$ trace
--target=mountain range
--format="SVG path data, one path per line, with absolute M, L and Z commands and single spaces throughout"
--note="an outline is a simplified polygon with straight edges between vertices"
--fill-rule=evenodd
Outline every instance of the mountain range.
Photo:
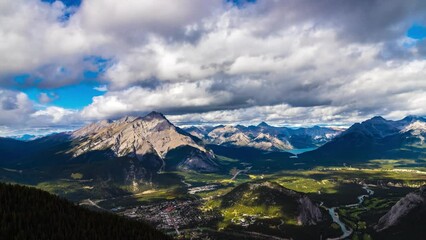
M 335 164 L 340 165 L 344 162 L 349 163 L 364 162 L 374 159 L 423 159 L 426 155 L 425 149 L 426 125 L 426 119 L 415 116 L 408 116 L 398 121 L 387 120 L 379 116 L 377 116 L 363 122 L 354 124 L 341 134 L 319 148 L 313 151 L 307 152 L 300 155 L 301 158 L 309 161 L 313 160 L 319 163 Z
M 217 194 L 197 199 L 194 204 L 211 199 L 217 206 L 216 210 L 208 213 L 221 224 L 242 227 L 254 219 L 258 222 L 249 228 L 256 232 L 283 234 L 282 229 L 289 236 L 337 236 L 338 230 L 326 230 L 332 221 L 316 198 L 323 196 L 321 188 L 303 193 L 283 187 L 281 183 L 291 184 L 295 180 L 297 188 L 302 189 L 330 184 L 334 179 L 314 179 L 322 174 L 314 174 L 305 182 L 300 178 L 317 166 L 341 166 L 346 164 L 372 167 L 372 160 L 388 160 L 405 162 L 406 167 L 424 167 L 426 128 L 426 118 L 409 116 L 397 121 L 387 120 L 379 116 L 354 124 L 346 130 L 323 127 L 299 128 L 275 127 L 263 122 L 255 126 L 230 125 L 189 127 L 182 129 L 174 125 L 162 113 L 152 112 L 145 116 L 128 116 L 115 120 L 105 120 L 90 124 L 74 131 L 53 134 L 28 141 L 23 141 L 11 138 L 0 138 L 0 181 L 59 189 L 54 192 L 75 202 L 87 202 L 100 209 L 91 199 L 106 200 L 125 199 L 126 204 L 140 203 L 135 198 L 149 193 L 166 198 L 188 198 L 189 188 L 197 189 L 208 195 L 210 190 L 217 188 Z M 416 209 L 424 209 L 425 187 L 402 199 L 375 223 L 378 236 L 393 236 L 398 229 L 408 229 L 405 223 L 408 215 L 423 219 L 424 213 L 416 214 Z M 290 152 L 301 148 L 314 149 L 297 155 Z M 273 224 L 277 229 L 264 229 L 262 224 Z M 113 202 L 110 210 L 121 204 Z M 283 171 L 295 171 L 281 175 Z M 236 228 L 244 232 L 248 229 Z
M 227 146 L 251 147 L 263 150 L 272 151 L 282 151 L 294 149 L 315 148 L 320 146 L 327 142 L 339 134 L 343 129 L 314 126 L 309 128 L 297 128 L 279 127 L 271 126 L 264 122 L 263 122 L 256 126 L 248 126 L 238 125 L 234 126 L 230 125 L 208 126 L 192 127 L 184 128 L 187 132 L 201 139 L 206 143 Z
M 93 178 L 117 178 L 121 181 L 140 182 L 164 170 L 175 170 L 205 172 L 215 172 L 223 170 L 223 166 L 217 159 L 214 150 L 223 155 L 233 149 L 231 154 L 243 155 L 248 152 L 245 148 L 257 149 L 269 152 L 280 152 L 294 149 L 314 147 L 318 149 L 297 155 L 299 160 L 316 165 L 341 165 L 345 163 L 365 162 L 372 159 L 397 158 L 419 159 L 425 157 L 424 145 L 426 134 L 426 121 L 423 117 L 410 116 L 397 121 L 388 120 L 377 116 L 363 122 L 354 124 L 346 130 L 322 127 L 301 128 L 297 129 L 271 126 L 263 122 L 256 126 L 238 126 L 192 127 L 182 129 L 174 125 L 159 112 L 153 112 L 143 117 L 124 117 L 115 121 L 105 120 L 88 125 L 75 131 L 53 134 L 30 141 L 20 141 L 9 138 L 0 138 L 0 167 L 13 169 L 56 168 L 61 165 L 67 175 L 74 167 Z M 106 172 L 94 171 L 89 167 L 95 165 Z M 292 154 L 284 155 L 280 157 L 288 158 Z M 57 170 L 53 175 L 61 173 Z M 242 153 L 237 153 L 241 149 Z
M 83 175 L 85 179 L 90 179 L 100 182 L 104 181 L 131 186 L 136 190 L 138 185 L 151 181 L 153 177 L 166 168 L 170 170 L 176 170 L 204 172 L 218 171 L 220 166 L 215 160 L 215 156 L 211 151 L 206 149 L 202 142 L 197 138 L 170 123 L 161 113 L 153 112 L 143 117 L 126 117 L 113 121 L 106 120 L 91 124 L 72 132 L 67 132 L 49 135 L 32 141 L 20 141 L 8 138 L 0 138 L 0 173 L 0 178 L 4 181 L 16 181 L 29 184 L 36 184 L 40 182 L 67 178 L 77 172 Z M 165 162 L 169 154 L 176 156 L 176 152 L 182 152 L 177 159 L 172 159 L 169 164 Z M 17 172 L 23 172 L 23 174 L 13 174 Z

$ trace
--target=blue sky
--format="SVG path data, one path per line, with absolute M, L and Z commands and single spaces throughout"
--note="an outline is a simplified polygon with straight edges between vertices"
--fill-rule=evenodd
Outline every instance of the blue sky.
M 81 2 L 81 0 L 61 0 L 62 3 L 67 6 L 73 6 L 77 7 L 80 6 Z M 41 0 L 44 2 L 52 3 L 56 1 L 57 0 Z
M 305 0 L 295 1 L 238 0 L 174 1 L 159 0 L 154 3 L 147 0 L 124 2 L 118 1 L 92 0 L 91 5 L 79 0 L 63 0 L 61 4 L 52 0 L 18 0 L 6 2 L 0 22 L 0 32 L 4 48 L 0 48 L 0 135 L 19 129 L 56 129 L 60 126 L 76 126 L 107 118 L 115 119 L 125 115 L 141 115 L 154 110 L 164 112 L 175 124 L 255 124 L 262 121 L 277 125 L 303 126 L 308 125 L 346 125 L 377 115 L 397 119 L 409 114 L 426 115 L 425 104 L 426 32 L 425 7 L 420 0 L 397 1 L 373 4 L 334 0 L 323 2 Z
M 414 39 L 421 40 L 425 38 L 426 38 L 426 26 L 419 25 L 417 24 L 413 24 L 407 31 L 407 36 Z
M 47 90 L 35 88 L 30 88 L 23 91 L 27 94 L 29 98 L 35 102 L 39 102 L 39 97 L 41 93 L 46 93 L 52 95 L 56 95 L 58 98 L 53 98 L 49 105 L 53 105 L 71 109 L 81 109 L 91 103 L 93 97 L 103 95 L 105 92 L 94 89 L 100 85 L 88 84 L 80 84 L 78 85 L 73 85 L 59 88 L 52 90 Z

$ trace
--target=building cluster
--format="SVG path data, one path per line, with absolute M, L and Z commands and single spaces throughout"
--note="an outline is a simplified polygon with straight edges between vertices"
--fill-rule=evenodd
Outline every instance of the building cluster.
M 200 226 L 205 225 L 221 216 L 219 213 L 216 214 L 212 212 L 203 212 L 199 209 L 201 200 L 191 199 L 189 200 L 173 200 L 160 202 L 147 205 L 143 205 L 124 210 L 122 214 L 128 217 L 137 219 L 149 222 L 153 225 L 160 229 L 168 231 L 169 230 L 174 230 L 180 236 L 180 229 L 191 228 L 194 226 Z

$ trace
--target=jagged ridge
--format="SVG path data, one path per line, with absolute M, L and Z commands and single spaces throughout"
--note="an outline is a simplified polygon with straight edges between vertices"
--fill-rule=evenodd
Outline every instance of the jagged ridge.
M 113 122 L 111 121 L 103 121 L 89 125 L 72 133 L 74 139 L 79 141 L 71 151 L 75 157 L 89 151 L 111 149 L 117 157 L 132 155 L 141 160 L 145 154 L 155 154 L 163 159 L 169 151 L 180 146 L 190 146 L 199 150 L 205 152 L 205 148 L 197 143 L 188 135 L 183 134 L 179 129 L 172 124 L 161 114 L 156 112 L 153 112 L 144 117 L 125 117 Z
M 272 151 L 278 151 L 289 150 L 295 148 L 302 148 L 315 147 L 323 144 L 331 139 L 340 133 L 340 130 L 315 126 L 311 128 L 301 128 L 295 129 L 283 127 L 277 127 L 271 126 L 264 122 L 263 122 L 256 126 L 248 126 L 248 127 L 240 125 L 235 126 L 227 125 L 222 125 L 214 127 L 203 126 L 199 127 L 192 127 L 185 129 L 191 134 L 203 140 L 208 144 L 212 144 L 228 146 L 251 147 L 263 150 Z

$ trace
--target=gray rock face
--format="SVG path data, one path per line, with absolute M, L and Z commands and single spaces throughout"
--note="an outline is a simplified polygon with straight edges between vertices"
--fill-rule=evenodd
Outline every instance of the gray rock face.
M 312 202 L 307 196 L 304 196 L 298 199 L 298 203 L 300 204 L 300 213 L 298 217 L 298 223 L 301 225 L 315 225 L 322 220 L 323 217 L 321 212 L 317 205 Z
M 294 148 L 290 144 L 287 140 L 282 140 L 277 137 L 272 135 L 269 133 L 249 131 L 245 131 L 237 127 L 231 126 L 223 126 L 225 127 L 220 127 L 213 130 L 207 135 L 213 144 L 224 145 L 245 146 L 265 150 L 286 150 Z
M 216 162 L 214 161 L 214 157 L 213 153 L 209 152 L 205 153 L 198 151 L 194 150 L 190 155 L 186 157 L 184 161 L 179 164 L 178 168 L 185 171 L 188 170 L 193 170 L 201 172 L 213 172 L 218 170 L 218 166 Z
M 424 219 L 426 216 L 426 186 L 422 186 L 419 191 L 407 194 L 404 198 L 400 199 L 386 214 L 379 219 L 378 223 L 375 227 L 376 231 L 380 232 L 399 225 L 409 218 L 416 218 L 418 217 Z M 417 215 L 422 214 L 422 217 Z
M 76 144 L 70 151 L 75 157 L 91 151 L 100 150 L 111 150 L 117 157 L 128 156 L 133 156 L 142 161 L 145 155 L 150 154 L 156 155 L 163 160 L 168 151 L 181 146 L 190 146 L 202 152 L 206 152 L 205 148 L 194 141 L 192 137 L 188 134 L 187 135 L 168 121 L 161 113 L 153 112 L 144 117 L 125 117 L 115 121 L 103 121 L 89 125 L 73 132 L 71 136 Z
M 263 122 L 256 126 L 247 126 L 239 125 L 235 126 L 227 125 L 222 125 L 214 127 L 204 126 L 186 128 L 186 131 L 207 143 L 210 144 L 229 146 L 250 147 L 268 151 L 281 151 L 290 150 L 296 148 L 305 148 L 319 146 L 329 141 L 340 133 L 343 129 L 338 129 L 314 126 L 309 128 L 298 128 L 296 129 L 284 127 L 274 127 Z

